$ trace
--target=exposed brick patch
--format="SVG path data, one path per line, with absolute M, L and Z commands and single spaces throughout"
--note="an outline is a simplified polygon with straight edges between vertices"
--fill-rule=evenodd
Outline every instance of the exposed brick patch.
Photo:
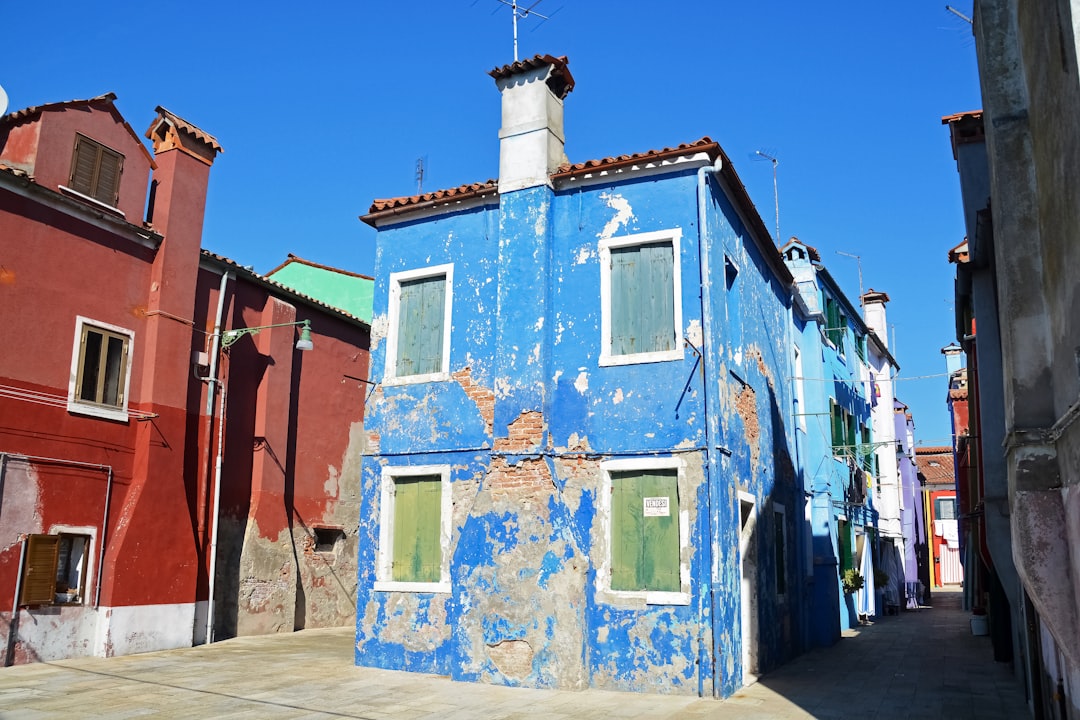
M 487 473 L 486 484 L 494 494 L 515 490 L 529 490 L 540 489 L 547 490 L 554 486 L 548 465 L 543 459 L 536 458 L 524 459 L 513 465 L 507 463 L 506 459 L 501 457 L 494 457 Z
M 760 454 L 760 428 L 757 408 L 756 393 L 750 385 L 743 385 L 736 399 L 736 409 L 743 421 L 745 439 L 750 449 L 752 464 L 752 468 L 756 468 Z
M 370 455 L 375 455 L 379 454 L 381 437 L 377 431 L 369 431 L 367 434 L 367 439 L 365 451 Z
M 516 420 L 508 426 L 508 438 L 495 438 L 494 447 L 495 451 L 518 452 L 526 452 L 538 449 L 542 443 L 544 422 L 542 413 L 535 411 L 528 411 L 520 414 Z
M 472 399 L 485 423 L 487 433 L 491 434 L 493 430 L 494 400 L 494 394 L 492 390 L 476 384 L 473 380 L 471 374 L 471 367 L 467 366 L 461 370 L 450 374 L 461 386 L 468 397 Z

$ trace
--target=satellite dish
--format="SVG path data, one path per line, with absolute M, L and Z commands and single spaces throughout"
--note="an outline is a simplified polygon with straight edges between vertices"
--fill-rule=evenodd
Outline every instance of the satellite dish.
M 0 116 L 5 115 L 8 105 L 8 97 L 2 86 L 0 86 Z

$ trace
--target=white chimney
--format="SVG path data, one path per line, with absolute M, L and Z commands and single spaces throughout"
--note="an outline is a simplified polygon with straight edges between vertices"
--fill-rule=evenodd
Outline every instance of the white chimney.
M 888 348 L 888 330 L 886 316 L 885 305 L 890 299 L 887 293 L 876 291 L 871 288 L 861 296 L 864 320 L 868 328 L 876 334 L 884 346 Z
M 574 80 L 567 67 L 567 58 L 548 55 L 537 55 L 532 58 L 519 61 L 490 71 L 502 95 L 502 124 L 499 132 L 500 144 L 499 193 L 551 184 L 550 174 L 567 161 L 564 148 L 563 100 L 574 87 Z

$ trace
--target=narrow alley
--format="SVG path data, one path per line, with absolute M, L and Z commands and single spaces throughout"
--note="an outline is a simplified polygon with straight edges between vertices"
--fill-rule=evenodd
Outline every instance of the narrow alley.
M 740 718 L 746 720 L 814 718 L 1000 720 L 1031 717 L 1020 686 L 1006 666 L 993 663 L 988 637 L 973 637 L 958 592 L 936 591 L 931 607 L 884 619 L 848 634 L 833 648 L 808 653 L 725 700 L 594 691 L 547 691 L 455 682 L 431 675 L 357 667 L 352 664 L 352 628 L 312 630 L 286 634 L 236 638 L 212 645 L 112 658 L 83 658 L 10 667 L 0 672 L 0 719 L 9 720 L 69 717 L 254 718 L 439 718 L 443 720 L 533 718 Z

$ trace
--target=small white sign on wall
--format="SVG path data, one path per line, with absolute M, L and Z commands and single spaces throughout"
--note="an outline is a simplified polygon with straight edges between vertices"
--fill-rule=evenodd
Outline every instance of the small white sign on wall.
M 661 497 L 645 497 L 643 500 L 645 517 L 666 517 L 670 516 L 670 508 L 669 497 L 665 496 Z

